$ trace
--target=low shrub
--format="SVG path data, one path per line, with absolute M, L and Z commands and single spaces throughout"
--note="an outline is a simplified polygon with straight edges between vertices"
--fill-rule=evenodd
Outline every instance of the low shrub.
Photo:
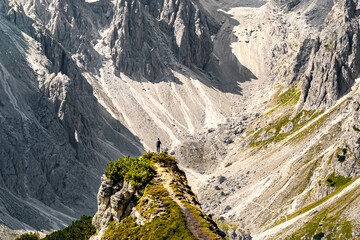
M 32 233 L 27 233 L 23 234 L 19 237 L 14 240 L 39 240 L 40 238 L 38 233 L 34 233 L 30 232 Z
M 54 232 L 46 236 L 43 240 L 60 240 L 64 239 L 69 240 L 86 240 L 96 233 L 96 229 L 92 224 L 92 217 L 86 216 L 82 216 L 80 220 L 77 220 L 67 227 L 65 229 Z
M 346 160 L 346 156 L 344 155 L 337 155 L 338 161 L 340 162 L 344 162 Z
M 124 158 L 120 158 L 114 162 L 110 162 L 107 166 L 105 173 L 106 177 L 112 180 L 116 183 L 121 181 L 131 179 L 131 184 L 134 189 L 140 189 L 152 180 L 155 175 L 155 171 L 154 167 L 151 162 L 151 159 L 149 159 L 150 155 L 148 154 L 146 158 L 145 157 L 139 158 L 141 159 L 135 158 L 126 157 Z
M 92 217 L 86 216 L 82 216 L 80 220 L 77 220 L 74 222 L 69 226 L 62 230 L 59 230 L 52 233 L 41 239 L 44 240 L 86 240 L 96 233 L 96 229 L 92 224 Z M 17 240 L 40 240 L 39 234 L 37 233 L 27 233 L 22 235 L 18 238 L 15 239 Z
M 326 235 L 322 232 L 321 232 L 317 234 L 313 237 L 313 239 L 318 240 L 320 240 Z

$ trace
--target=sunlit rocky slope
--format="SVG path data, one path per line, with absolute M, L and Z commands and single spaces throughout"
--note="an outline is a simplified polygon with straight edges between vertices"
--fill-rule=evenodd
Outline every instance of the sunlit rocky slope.
M 260 0 L 252 1 L 206 0 L 166 1 L 109 0 L 75 1 L 1 0 L 0 28 L 1 34 L 0 82 L 1 136 L 0 221 L 14 229 L 57 229 L 84 213 L 92 214 L 96 211 L 95 199 L 100 177 L 108 161 L 129 154 L 138 156 L 153 148 L 157 136 L 162 139 L 163 145 L 176 155 L 205 211 L 224 223 L 222 227 L 233 230 L 232 239 L 249 232 L 255 239 L 280 239 L 304 236 L 308 239 L 323 235 L 329 238 L 357 238 L 359 233 L 358 205 L 359 147 L 359 93 L 357 80 L 359 73 L 359 21 L 358 0 Z

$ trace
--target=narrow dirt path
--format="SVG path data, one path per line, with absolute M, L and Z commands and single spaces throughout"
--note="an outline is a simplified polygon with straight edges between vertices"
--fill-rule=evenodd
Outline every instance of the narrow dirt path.
M 169 194 L 169 195 L 173 201 L 175 201 L 180 208 L 184 215 L 186 220 L 186 224 L 189 229 L 195 237 L 201 240 L 208 240 L 213 238 L 209 235 L 209 234 L 204 231 L 201 225 L 199 220 L 190 210 L 185 204 L 181 202 L 181 200 L 177 197 L 175 192 L 171 186 L 171 182 L 175 179 L 173 177 L 166 168 L 161 167 L 157 162 L 155 165 L 155 167 L 158 174 L 156 178 L 157 182 L 158 181 L 162 184 Z

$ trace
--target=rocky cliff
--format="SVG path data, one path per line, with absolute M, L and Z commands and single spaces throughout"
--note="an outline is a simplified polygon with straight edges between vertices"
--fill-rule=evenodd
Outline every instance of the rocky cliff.
M 0 185 L 2 190 L 0 196 L 1 215 L 0 222 L 14 229 L 57 229 L 68 224 L 72 219 L 85 213 L 92 214 L 96 206 L 93 202 L 95 198 L 99 176 L 109 158 L 130 153 L 140 154 L 144 150 L 138 139 L 102 107 L 94 96 L 92 87 L 85 79 L 68 52 L 58 41 L 45 32 L 33 25 L 34 21 L 26 16 L 21 5 L 2 1 L 2 11 L 0 17 L 1 44 L 0 75 L 1 129 L 0 168 L 1 176 Z
M 167 81 L 170 77 L 169 64 L 176 62 L 183 64 L 188 67 L 194 65 L 200 68 L 204 68 L 208 61 L 213 48 L 212 45 L 211 35 L 216 31 L 217 26 L 210 16 L 206 15 L 199 4 L 195 1 L 131 1 L 125 0 L 116 2 L 113 23 L 108 41 L 111 48 L 112 59 L 116 69 L 117 75 L 121 72 L 131 76 L 136 74 L 136 78 L 144 77 L 150 81 L 159 81 L 163 80 Z
M 359 74 L 359 41 L 358 37 L 359 33 L 359 22 L 357 16 L 355 3 L 352 1 L 339 1 L 333 8 L 325 20 L 320 33 L 318 37 L 306 40 L 305 41 L 300 51 L 295 64 L 293 81 L 303 79 L 302 94 L 302 102 L 303 100 L 306 108 L 321 108 L 323 105 L 328 107 L 332 105 L 342 96 L 350 90 Z

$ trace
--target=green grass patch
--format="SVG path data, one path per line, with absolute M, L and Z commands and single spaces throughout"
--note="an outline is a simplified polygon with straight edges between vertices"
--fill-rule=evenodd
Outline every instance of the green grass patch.
M 341 187 L 352 180 L 352 177 L 345 178 L 345 177 L 338 175 L 338 176 L 334 173 L 331 174 L 331 175 L 327 177 L 326 181 L 329 186 L 334 187 L 337 189 Z
M 29 232 L 31 233 L 27 233 L 23 234 L 19 237 L 14 240 L 38 240 L 40 239 L 39 234 L 40 233 L 34 232 Z
M 152 180 L 155 175 L 155 170 L 153 165 L 149 156 L 153 157 L 154 156 L 150 153 L 139 159 L 137 158 L 124 157 L 126 158 L 120 158 L 114 162 L 109 162 L 105 171 L 105 174 L 107 178 L 112 180 L 116 183 L 121 181 L 131 179 L 131 184 L 134 189 L 140 189 L 144 187 Z
M 291 137 L 290 141 L 294 141 L 298 142 L 305 139 L 308 136 L 313 133 L 314 133 L 315 130 L 322 126 L 327 119 L 331 116 L 331 113 L 327 113 L 329 114 L 326 114 L 313 123 L 305 129 L 296 135 L 292 138 Z M 323 112 L 320 112 L 317 116 L 309 120 L 312 120 L 321 114 Z
M 271 143 L 275 143 L 279 142 L 287 137 L 291 134 L 297 131 L 307 124 L 310 121 L 314 119 L 319 116 L 323 112 L 312 110 L 309 111 L 305 110 L 300 111 L 295 117 L 291 118 L 291 114 L 288 114 L 275 122 L 272 126 L 268 126 L 254 133 L 250 145 L 252 147 L 262 146 L 266 146 Z M 257 141 L 261 134 L 267 133 L 271 133 L 271 130 L 273 136 L 265 140 Z M 293 128 L 286 132 L 281 132 L 282 128 L 288 124 L 292 124 Z
M 290 236 L 285 239 L 315 239 L 315 237 L 320 237 L 322 232 L 326 235 L 326 239 L 355 239 L 355 236 L 353 236 L 353 229 L 354 227 L 351 221 L 350 221 L 345 217 L 344 212 L 348 210 L 348 206 L 356 200 L 359 196 L 358 189 L 354 189 L 343 196 L 332 204 L 316 213 L 313 218 L 308 221 L 299 229 Z
M 224 239 L 222 238 L 215 233 L 215 230 L 210 224 L 211 221 L 216 227 L 216 224 L 209 216 L 205 215 L 200 211 L 196 208 L 187 202 L 186 201 L 182 201 L 191 212 L 195 218 L 197 218 L 203 230 L 208 234 L 209 240 L 213 239 L 214 240 L 220 240 Z
M 274 100 L 277 105 L 272 109 L 265 114 L 266 115 L 270 114 L 280 107 L 280 106 L 290 103 L 294 105 L 299 101 L 301 95 L 301 91 L 300 90 L 293 87 L 276 97 Z
M 43 240 L 55 240 L 64 239 L 71 240 L 88 239 L 97 232 L 95 228 L 92 224 L 92 217 L 86 216 L 82 216 L 80 220 L 77 220 L 74 222 L 69 226 L 62 230 L 54 232 L 46 236 Z
M 238 226 L 235 224 L 227 222 L 223 222 L 216 220 L 216 222 L 219 228 L 225 232 L 228 232 L 230 229 L 236 231 L 234 230 L 238 229 Z
M 92 224 L 92 217 L 86 216 L 82 216 L 80 220 L 78 220 L 74 221 L 71 225 L 62 230 L 59 230 L 52 233 L 41 239 L 43 240 L 60 240 L 64 239 L 69 240 L 86 240 L 96 233 L 96 229 Z M 18 238 L 15 240 L 39 240 L 40 238 L 38 233 L 32 233 L 28 234 L 24 234 L 22 235 Z

